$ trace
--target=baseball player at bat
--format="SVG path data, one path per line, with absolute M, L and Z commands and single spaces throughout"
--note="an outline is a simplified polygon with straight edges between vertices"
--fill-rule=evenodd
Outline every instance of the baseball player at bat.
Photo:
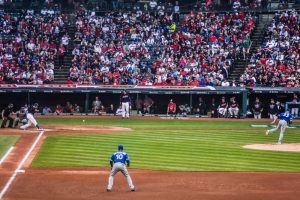
M 113 186 L 114 178 L 114 177 L 120 170 L 124 176 L 125 176 L 130 189 L 132 192 L 135 191 L 135 188 L 132 182 L 132 180 L 128 172 L 127 168 L 128 167 L 130 166 L 130 162 L 128 154 L 123 151 L 123 145 L 118 145 L 118 151 L 112 154 L 110 161 L 111 168 L 111 172 L 109 177 L 107 189 L 107 192 L 111 192 Z M 127 163 L 127 167 L 126 166 Z
M 34 119 L 34 114 L 38 109 L 38 104 L 36 103 L 32 106 L 22 108 L 24 109 L 20 112 L 24 112 L 28 121 L 27 120 L 27 124 L 24 125 L 20 127 L 20 128 L 25 130 L 33 124 L 37 129 L 38 130 L 44 130 L 40 128 L 35 118 Z
M 286 128 L 287 128 L 287 124 L 291 124 L 293 118 L 289 111 L 288 109 L 286 112 L 281 113 L 270 123 L 273 124 L 275 123 L 278 118 L 279 120 L 279 121 L 276 127 L 272 129 L 266 131 L 266 135 L 268 135 L 273 132 L 277 131 L 279 128 L 279 127 L 281 128 L 280 133 L 280 134 L 277 145 L 278 144 L 282 144 L 282 142 Z

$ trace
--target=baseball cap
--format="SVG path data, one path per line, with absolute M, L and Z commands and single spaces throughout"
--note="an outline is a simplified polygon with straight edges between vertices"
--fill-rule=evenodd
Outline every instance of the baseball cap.
M 121 144 L 118 145 L 118 150 L 123 150 L 123 145 Z

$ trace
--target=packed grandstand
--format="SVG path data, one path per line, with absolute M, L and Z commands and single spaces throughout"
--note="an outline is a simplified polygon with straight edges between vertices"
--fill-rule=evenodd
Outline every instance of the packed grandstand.
M 234 12 L 221 12 L 193 10 L 181 15 L 178 19 L 173 12 L 168 12 L 166 8 L 146 11 L 142 9 L 110 11 L 99 14 L 92 10 L 87 10 L 83 4 L 70 13 L 64 13 L 57 9 L 53 9 L 9 11 L 3 10 L 0 16 L 0 84 L 48 84 L 55 83 L 57 72 L 68 68 L 68 72 L 63 81 L 68 84 L 109 85 L 202 86 L 242 86 L 299 87 L 300 74 L 299 49 L 299 30 L 300 16 L 298 11 L 291 9 L 276 11 L 265 27 L 263 37 L 258 49 L 251 49 L 252 37 L 256 27 L 260 22 L 259 15 L 246 9 L 236 9 L 233 3 Z M 244 60 L 246 63 L 244 71 L 236 80 L 228 82 L 229 77 L 234 69 L 236 60 Z M 75 26 L 75 34 L 70 34 L 69 27 Z M 66 58 L 71 56 L 70 63 Z

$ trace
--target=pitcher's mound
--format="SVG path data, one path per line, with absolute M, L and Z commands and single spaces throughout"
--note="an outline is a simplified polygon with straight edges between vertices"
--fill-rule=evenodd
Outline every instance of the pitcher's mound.
M 279 151 L 297 152 L 300 152 L 300 143 L 292 143 L 288 144 L 252 144 L 243 146 L 243 148 L 251 149 L 262 150 Z

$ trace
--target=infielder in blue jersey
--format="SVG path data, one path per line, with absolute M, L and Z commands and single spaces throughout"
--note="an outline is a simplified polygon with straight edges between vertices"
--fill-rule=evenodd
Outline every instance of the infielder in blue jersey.
M 130 162 L 128 154 L 123 151 L 123 145 L 118 145 L 118 151 L 112 154 L 110 161 L 111 168 L 112 168 L 109 178 L 108 183 L 107 190 L 109 193 L 112 189 L 114 178 L 117 172 L 121 171 L 126 178 L 126 179 L 131 191 L 135 191 L 135 188 L 132 182 L 132 180 L 128 172 L 127 168 L 128 167 L 130 166 Z M 127 167 L 126 166 L 127 163 Z
M 268 135 L 273 132 L 277 130 L 280 126 L 281 128 L 280 134 L 277 145 L 278 144 L 281 144 L 284 136 L 285 131 L 287 127 L 287 125 L 292 123 L 293 116 L 290 113 L 288 109 L 287 111 L 279 114 L 275 117 L 273 122 L 270 123 L 273 124 L 275 123 L 278 118 L 279 120 L 279 121 L 276 127 L 272 129 L 266 131 L 266 135 Z

